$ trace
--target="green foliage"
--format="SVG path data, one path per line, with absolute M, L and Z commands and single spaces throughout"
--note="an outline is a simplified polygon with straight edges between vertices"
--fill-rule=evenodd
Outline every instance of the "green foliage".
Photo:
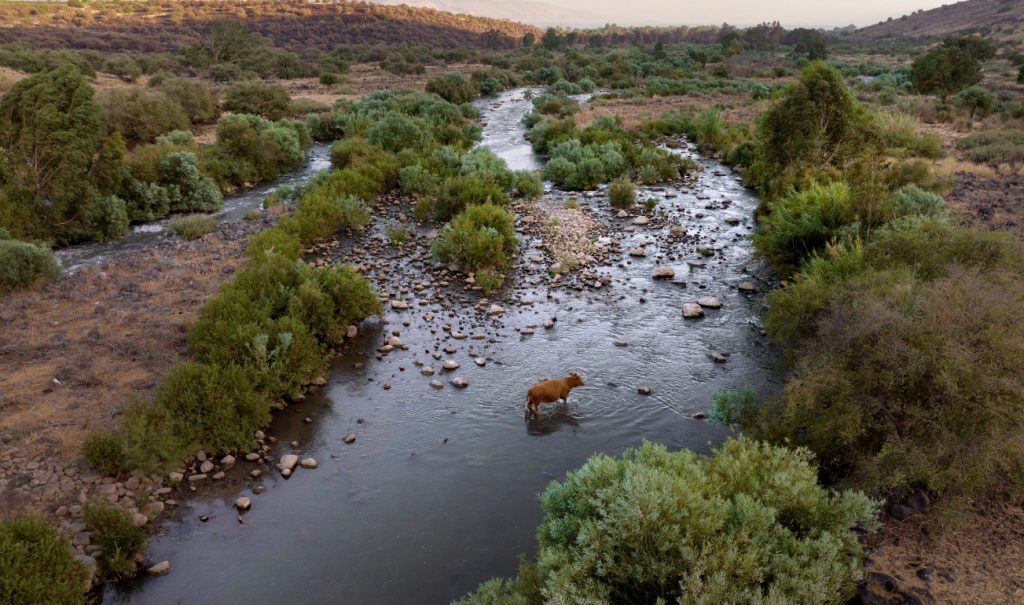
M 304 123 L 285 119 L 274 122 L 250 114 L 236 114 L 222 117 L 216 128 L 216 145 L 203 151 L 203 170 L 215 180 L 222 190 L 250 186 L 262 180 L 272 179 L 284 172 L 298 168 L 305 160 L 305 151 L 312 143 L 310 132 Z
M 202 81 L 185 78 L 169 78 L 157 84 L 156 89 L 178 104 L 189 121 L 194 124 L 203 124 L 212 122 L 217 119 L 220 113 L 216 98 L 208 85 Z
M 758 250 L 778 271 L 791 272 L 803 261 L 835 240 L 850 241 L 858 235 L 857 222 L 847 215 L 851 205 L 851 191 L 845 183 L 839 182 L 825 186 L 816 183 L 804 191 L 793 191 L 773 204 L 771 213 L 761 219 L 758 230 L 752 238 Z
M 981 64 L 971 51 L 955 46 L 939 46 L 914 61 L 911 67 L 911 77 L 914 87 L 918 92 L 939 95 L 944 102 L 947 97 L 981 81 Z
M 66 539 L 44 520 L 29 517 L 0 521 L 0 603 L 49 603 L 65 605 L 85 603 L 84 589 L 87 578 L 85 569 L 74 559 L 69 551 Z
M 874 144 L 868 115 L 852 96 L 838 71 L 821 62 L 813 62 L 802 74 L 798 82 L 790 86 L 776 104 L 761 115 L 757 126 L 756 160 L 751 167 L 750 174 L 752 180 L 769 199 L 784 194 L 790 186 L 803 185 L 816 174 L 834 169 L 844 169 L 858 155 L 870 151 Z
M 428 80 L 425 88 L 427 92 L 436 94 L 447 101 L 457 104 L 470 102 L 480 95 L 474 83 L 458 73 L 447 73 Z
M 175 423 L 174 434 L 183 443 L 213 452 L 241 451 L 252 446 L 252 434 L 270 420 L 270 407 L 265 397 L 255 392 L 246 371 L 239 367 L 231 365 L 223 366 L 187 362 L 177 364 L 162 377 L 155 400 L 155 405 L 165 410 Z
M 53 237 L 62 235 L 56 226 L 74 223 L 79 217 L 82 201 L 88 199 L 89 189 L 88 171 L 97 148 L 102 111 L 94 99 L 93 90 L 74 66 L 66 65 L 51 71 L 37 74 L 19 81 L 0 100 L 0 202 L 24 207 L 23 218 L 30 218 L 30 224 L 4 224 L 14 233 L 30 237 Z
M 153 142 L 157 136 L 169 131 L 188 129 L 189 120 L 181 105 L 162 92 L 149 90 L 139 87 L 109 89 L 103 92 L 99 99 L 106 116 L 106 129 L 108 133 L 119 132 L 124 138 L 128 145 Z
M 446 179 L 442 185 L 433 206 L 435 217 L 439 220 L 447 220 L 466 209 L 475 205 L 490 204 L 503 205 L 508 202 L 508 197 L 501 185 L 487 179 L 479 174 L 472 172 L 468 174 Z
M 1024 130 L 1006 129 L 1002 130 L 983 131 L 969 135 L 956 141 L 957 149 L 963 151 L 968 158 L 975 162 L 996 165 L 1007 163 L 1014 166 L 1024 161 Z
M 727 426 L 736 426 L 747 416 L 756 412 L 756 398 L 757 394 L 754 389 L 747 388 L 740 390 L 721 390 L 714 393 L 713 398 L 713 406 L 708 415 L 709 418 Z
M 216 227 L 216 221 L 210 216 L 199 214 L 188 215 L 175 217 L 169 222 L 168 231 L 171 235 L 176 235 L 186 240 L 194 240 L 213 231 Z
M 819 486 L 811 455 L 805 450 L 792 450 L 742 439 L 726 441 L 710 458 L 687 451 L 668 452 L 665 447 L 645 442 L 641 448 L 628 450 L 618 459 L 596 453 L 580 470 L 568 473 L 564 482 L 552 482 L 540 497 L 545 516 L 538 530 L 538 570 L 544 601 L 558 603 L 830 603 L 843 604 L 852 596 L 859 581 L 862 551 L 855 528 L 876 528 L 876 504 L 858 492 L 833 493 Z M 518 586 L 489 584 L 467 603 L 519 602 L 509 595 Z M 529 584 L 521 575 L 517 583 Z
M 892 219 L 910 216 L 916 216 L 942 218 L 946 217 L 948 213 L 944 201 L 941 196 L 921 189 L 912 183 L 894 192 L 891 197 Z
M 634 207 L 636 203 L 636 199 L 635 188 L 632 182 L 626 179 L 617 179 L 611 182 L 608 195 L 611 206 L 618 209 L 630 209 Z
M 85 222 L 93 239 L 102 242 L 111 241 L 129 233 L 129 219 L 127 207 L 125 201 L 116 196 L 95 197 L 84 209 Z
M 352 195 L 334 196 L 327 187 L 313 188 L 299 201 L 296 214 L 282 222 L 281 226 L 284 231 L 295 234 L 303 246 L 309 246 L 316 242 L 331 238 L 341 229 L 362 230 L 370 223 L 370 212 L 365 203 L 358 197 Z
M 60 275 L 61 271 L 50 249 L 43 245 L 20 241 L 12 239 L 0 239 L 0 293 L 4 293 L 14 290 L 25 288 L 37 283 L 54 279 Z
M 521 197 L 528 199 L 535 199 L 543 194 L 543 182 L 539 173 L 531 171 L 522 170 L 515 173 L 515 185 L 516 193 Z
M 87 435 L 83 448 L 83 455 L 86 462 L 89 466 L 107 476 L 115 477 L 122 473 L 126 468 L 127 459 L 120 436 L 110 432 L 92 432 Z
M 283 86 L 256 81 L 236 83 L 229 87 L 224 97 L 223 109 L 234 113 L 259 115 L 270 120 L 278 120 L 286 116 L 289 112 L 291 101 L 289 94 Z
M 1024 247 L 1010 236 L 955 228 L 942 219 L 913 217 L 901 219 L 880 230 L 861 251 L 838 253 L 811 263 L 788 287 L 769 295 L 768 332 L 790 343 L 795 366 L 783 397 L 764 406 L 758 419 L 745 428 L 763 436 L 805 445 L 815 451 L 830 477 L 850 475 L 863 486 L 898 497 L 916 486 L 957 499 L 1020 490 L 1019 471 L 1024 460 L 1021 444 L 1024 391 L 1015 379 L 1024 369 L 1020 346 L 1024 333 L 1017 318 L 1024 309 L 1024 293 L 1021 289 Z
M 132 518 L 125 510 L 111 503 L 98 501 L 85 505 L 83 518 L 91 533 L 92 542 L 101 548 L 107 571 L 114 579 L 128 578 L 135 575 L 137 562 L 143 554 L 147 543 L 145 532 L 134 525 Z
M 389 113 L 382 119 L 375 122 L 368 132 L 368 139 L 371 144 L 379 146 L 388 151 L 396 152 L 405 149 L 420 149 L 431 140 L 432 136 L 425 123 L 420 119 L 397 113 Z
M 919 133 L 917 120 L 911 115 L 896 113 L 878 113 L 876 119 L 878 136 L 890 155 L 905 156 L 909 155 L 931 159 L 940 159 L 944 154 L 940 137 L 934 132 Z
M 433 252 L 440 261 L 447 263 L 455 263 L 472 271 L 487 269 L 499 271 L 508 267 L 510 263 L 509 255 L 515 252 L 517 245 L 515 236 L 514 217 L 509 211 L 490 203 L 485 203 L 468 207 L 454 218 L 450 225 L 446 226 L 433 246 Z
M 970 118 L 973 119 L 976 115 L 979 117 L 985 117 L 989 115 L 994 111 L 997 104 L 997 99 L 995 95 L 983 87 L 975 85 L 964 89 L 958 93 L 955 101 L 957 105 L 969 111 Z

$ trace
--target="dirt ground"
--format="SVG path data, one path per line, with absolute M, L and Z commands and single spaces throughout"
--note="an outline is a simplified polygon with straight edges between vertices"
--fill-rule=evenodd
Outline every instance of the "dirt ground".
M 935 515 L 912 517 L 904 521 L 890 520 L 882 531 L 870 541 L 866 571 L 873 593 L 895 599 L 895 603 L 944 603 L 962 605 L 1007 605 L 1024 603 L 1024 509 L 1018 504 L 978 505 L 959 516 L 957 529 L 940 530 Z M 885 590 L 887 581 L 894 590 Z M 920 600 L 914 601 L 906 596 L 911 595 Z
M 259 225 L 249 223 L 226 226 L 192 243 L 170 237 L 146 252 L 129 254 L 57 280 L 41 288 L 0 298 L 0 368 L 0 442 L 5 450 L 17 448 L 21 456 L 57 456 L 67 461 L 77 457 L 87 431 L 114 427 L 116 417 L 132 399 L 149 397 L 160 376 L 186 352 L 185 330 L 204 301 L 242 264 L 245 236 Z

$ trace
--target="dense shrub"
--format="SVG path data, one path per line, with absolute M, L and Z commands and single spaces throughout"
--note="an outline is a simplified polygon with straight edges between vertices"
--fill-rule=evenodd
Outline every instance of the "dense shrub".
M 209 86 L 202 81 L 185 78 L 169 78 L 159 83 L 155 88 L 178 104 L 190 122 L 194 124 L 208 123 L 216 120 L 220 112 L 215 96 Z
M 462 74 L 456 73 L 447 73 L 428 80 L 425 88 L 427 92 L 436 94 L 448 101 L 452 103 L 458 104 L 470 102 L 479 96 L 479 92 L 473 82 L 465 78 Z
M 435 242 L 433 248 L 434 253 L 439 260 L 446 263 L 455 263 L 471 271 L 486 269 L 501 271 L 510 265 L 510 255 L 515 252 L 517 245 L 515 236 L 514 217 L 509 211 L 489 203 L 468 207 L 454 218 Z
M 971 161 L 993 165 L 1008 163 L 1013 167 L 1024 162 L 1024 130 L 1007 129 L 995 131 L 983 131 L 969 135 L 958 140 L 956 145 Z
M 773 204 L 771 213 L 762 218 L 753 239 L 759 253 L 775 266 L 778 271 L 790 272 L 796 269 L 802 261 L 835 240 L 850 241 L 858 235 L 858 224 L 848 216 L 851 204 L 851 191 L 845 183 L 839 182 L 825 186 L 816 183 L 804 191 L 794 191 Z
M 194 240 L 213 231 L 216 227 L 216 221 L 210 216 L 198 214 L 188 215 L 175 217 L 169 222 L 168 231 L 171 235 L 176 235 L 186 240 Z
M 99 100 L 104 109 L 106 117 L 106 129 L 108 133 L 119 132 L 129 145 L 153 142 L 157 136 L 169 131 L 187 129 L 189 125 L 189 120 L 181 105 L 162 92 L 148 90 L 138 87 L 109 89 L 99 96 Z
M 814 260 L 788 287 L 770 295 L 766 326 L 771 334 L 791 344 L 795 366 L 784 396 L 762 408 L 755 433 L 808 446 L 816 453 L 831 478 L 851 475 L 865 487 L 898 496 L 917 486 L 956 498 L 1021 489 L 1024 390 L 1016 379 L 1024 370 L 1020 347 L 1024 334 L 1017 318 L 1024 310 L 1024 293 L 1021 289 L 1024 248 L 1010 236 L 955 228 L 942 219 L 909 217 L 882 229 L 862 248 Z
M 938 159 L 944 156 L 940 137 L 935 132 L 919 133 L 916 119 L 909 115 L 900 113 L 880 113 L 877 117 L 878 132 L 882 143 L 891 155 L 910 155 L 932 159 Z
M 74 559 L 69 551 L 66 538 L 62 537 L 55 529 L 43 520 L 27 517 L 0 522 L 0 601 L 7 603 L 49 603 L 67 605 L 84 603 L 84 590 L 87 577 L 85 569 Z
M 805 450 L 791 450 L 741 439 L 728 441 L 709 458 L 684 450 L 670 453 L 662 446 L 648 443 L 615 459 L 599 453 L 561 482 L 552 482 L 540 497 L 545 516 L 538 530 L 538 581 L 544 601 L 555 603 L 647 603 L 664 602 L 688 604 L 739 602 L 845 603 L 853 594 L 860 579 L 861 548 L 855 528 L 876 528 L 875 504 L 860 492 L 833 493 L 819 486 L 811 455 Z M 506 585 L 491 583 L 480 588 L 494 600 L 472 597 L 463 603 L 523 603 L 513 595 L 531 584 L 522 578 Z
M 0 293 L 5 293 L 10 291 L 27 287 L 38 282 L 51 280 L 60 275 L 61 271 L 50 249 L 42 245 L 10 239 L 0 239 Z
M 89 466 L 107 476 L 116 476 L 125 470 L 127 461 L 123 445 L 119 436 L 110 432 L 94 432 L 87 435 L 83 448 L 83 455 L 86 462 Z
M 368 132 L 368 139 L 371 144 L 379 146 L 388 151 L 396 152 L 405 149 L 420 149 L 433 138 L 424 121 L 398 113 L 389 113 L 382 119 L 375 122 Z
M 610 185 L 608 194 L 611 207 L 619 209 L 631 209 L 636 203 L 635 187 L 629 180 L 623 179 L 616 179 Z
M 288 114 L 290 107 L 290 97 L 287 91 L 283 86 L 255 81 L 237 83 L 230 86 L 225 94 L 223 104 L 224 109 L 235 113 L 259 115 L 270 120 L 279 120 Z
M 995 95 L 983 87 L 975 85 L 967 88 L 958 93 L 956 99 L 956 104 L 970 112 L 968 116 L 972 119 L 976 116 L 981 117 L 985 117 L 991 114 L 995 109 L 997 103 L 997 99 Z
M 108 502 L 94 502 L 86 505 L 83 515 L 83 519 L 90 530 L 92 543 L 101 547 L 106 570 L 113 579 L 132 577 L 136 572 L 137 564 L 144 552 L 147 542 L 145 532 L 134 525 L 132 517 L 123 509 Z
M 115 195 L 103 197 L 96 196 L 86 208 L 85 213 L 85 221 L 89 232 L 96 241 L 104 242 L 116 239 L 128 233 L 129 229 L 129 216 L 127 206 L 124 200 Z

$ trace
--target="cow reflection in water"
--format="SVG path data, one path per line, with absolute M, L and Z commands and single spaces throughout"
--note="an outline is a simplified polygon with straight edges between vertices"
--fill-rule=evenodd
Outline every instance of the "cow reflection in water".
M 576 406 L 571 406 L 565 402 L 551 407 L 543 414 L 527 419 L 525 424 L 528 434 L 536 436 L 548 435 L 559 431 L 566 427 L 573 429 L 579 426 L 581 418 L 576 410 Z

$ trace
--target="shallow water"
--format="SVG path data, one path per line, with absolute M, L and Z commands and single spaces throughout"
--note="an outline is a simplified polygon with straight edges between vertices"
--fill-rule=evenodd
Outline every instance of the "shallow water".
M 130 232 L 123 237 L 111 242 L 93 242 L 69 247 L 54 251 L 55 255 L 66 272 L 73 272 L 85 267 L 91 266 L 126 253 L 135 252 L 148 248 L 164 236 L 170 219 L 164 219 L 156 222 L 133 226 Z M 250 190 L 238 194 L 225 197 L 223 209 L 211 215 L 219 222 L 227 221 L 232 222 L 242 220 L 247 211 L 254 209 L 261 209 L 264 198 L 277 187 L 283 185 L 298 185 L 306 182 L 317 173 L 330 167 L 330 145 L 317 143 L 310 149 L 308 160 L 302 169 Z
M 580 203 L 614 226 L 614 237 L 623 237 L 621 262 L 594 270 L 613 279 L 599 290 L 550 290 L 543 264 L 524 263 L 504 301 L 503 320 L 472 310 L 479 294 L 449 296 L 453 306 L 439 304 L 440 285 L 406 297 L 413 303 L 408 311 L 387 310 L 384 319 L 364 326 L 361 335 L 336 360 L 325 388 L 277 416 L 268 433 L 280 439 L 268 459 L 292 452 L 318 459 L 319 469 L 298 471 L 287 481 L 268 467 L 261 481 L 248 480 L 249 463 L 241 462 L 225 483 L 183 504 L 164 535 L 151 541 L 150 560 L 171 560 L 171 574 L 143 580 L 126 589 L 108 588 L 105 603 L 320 603 L 401 604 L 446 603 L 494 576 L 515 574 L 517 554 L 535 551 L 534 531 L 542 516 L 536 494 L 597 451 L 614 455 L 647 439 L 705 452 L 728 433 L 723 427 L 691 416 L 707 408 L 718 389 L 752 387 L 765 394 L 777 391 L 776 355 L 759 332 L 757 302 L 736 290 L 737 282 L 751 278 L 749 234 L 756 200 L 720 163 L 700 159 L 704 169 L 696 186 L 645 187 L 639 198 L 658 198 L 659 207 L 696 237 L 682 242 L 669 240 L 665 221 L 628 233 L 627 222 L 612 218 L 602 193 L 580 196 Z M 520 169 L 529 150 L 519 120 L 529 105 L 518 90 L 485 103 L 485 143 Z M 524 392 L 536 381 L 573 370 L 580 372 L 588 384 L 573 391 L 567 404 L 546 405 L 539 420 L 523 420 Z M 395 275 L 374 273 L 385 291 L 411 285 L 428 260 L 424 248 L 405 260 L 395 256 Z M 680 305 L 706 295 L 720 296 L 723 306 L 699 320 L 683 321 Z M 258 483 L 267 486 L 240 523 L 231 503 Z M 394 329 L 409 348 L 379 358 L 375 350 Z M 428 353 L 450 346 L 461 368 L 448 374 Z M 677 271 L 673 281 L 652 281 L 653 267 L 670 263 Z M 462 333 L 484 335 L 484 340 L 456 340 L 440 327 L 446 321 Z M 536 237 L 523 232 L 524 259 L 538 252 Z M 647 258 L 628 258 L 626 250 L 649 240 Z M 697 243 L 715 245 L 716 255 L 706 259 L 695 252 Z M 422 376 L 414 359 L 438 368 L 438 376 Z M 470 387 L 458 391 L 447 382 L 455 375 L 469 379 Z M 728 363 L 713 363 L 710 351 L 730 352 Z M 534 335 L 520 335 L 519 328 L 536 324 Z M 512 304 L 525 295 L 537 301 L 533 305 Z M 447 383 L 439 390 L 428 385 L 434 377 Z M 341 439 L 352 431 L 358 439 L 350 446 Z M 553 329 L 541 327 L 547 318 L 557 318 Z M 725 223 L 726 216 L 740 217 L 739 225 Z M 650 396 L 636 392 L 641 384 L 650 387 Z M 486 357 L 486 367 L 477 367 L 474 357 Z

